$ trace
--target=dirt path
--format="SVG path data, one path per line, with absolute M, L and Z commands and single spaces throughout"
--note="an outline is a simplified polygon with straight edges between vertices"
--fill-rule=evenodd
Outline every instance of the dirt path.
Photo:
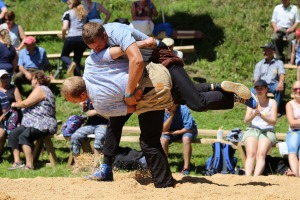
M 8 179 L 6 178 L 0 179 L 0 200 L 22 199 L 27 200 L 44 199 L 51 200 L 70 199 L 74 200 L 85 199 L 135 199 L 139 200 L 146 199 L 190 199 L 230 199 L 245 200 L 249 199 L 262 200 L 286 200 L 288 199 L 293 200 L 300 199 L 300 179 L 292 177 L 280 176 L 272 176 L 250 177 L 231 175 L 223 175 L 219 174 L 211 177 L 203 176 L 197 176 L 183 177 L 179 174 L 173 174 L 174 178 L 179 182 L 175 188 L 156 189 L 149 179 L 141 178 L 137 178 L 136 173 L 115 173 L 114 176 L 115 181 L 111 182 L 103 182 L 87 181 L 82 178 L 44 178 L 40 177 L 29 179 L 25 178 L 17 179 Z

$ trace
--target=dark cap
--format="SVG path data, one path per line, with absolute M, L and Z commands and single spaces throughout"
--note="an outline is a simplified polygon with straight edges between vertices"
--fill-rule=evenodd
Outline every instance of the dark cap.
M 264 49 L 268 48 L 274 50 L 275 50 L 275 46 L 271 43 L 267 43 L 269 44 L 264 44 L 266 45 L 259 47 Z
M 266 81 L 261 79 L 260 79 L 256 81 L 254 85 L 254 88 L 259 87 L 268 87 L 268 85 Z

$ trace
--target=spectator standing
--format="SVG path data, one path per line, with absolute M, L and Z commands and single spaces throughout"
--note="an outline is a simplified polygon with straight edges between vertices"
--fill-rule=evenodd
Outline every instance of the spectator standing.
M 19 53 L 18 65 L 19 67 L 19 72 L 15 75 L 14 79 L 14 83 L 21 93 L 23 91 L 22 86 L 22 84 L 28 83 L 31 81 L 32 77 L 32 72 L 39 70 L 44 70 L 42 71 L 48 70 L 49 72 L 49 76 L 51 79 L 55 79 L 54 78 L 52 74 L 52 67 L 49 62 L 45 49 L 36 45 L 36 39 L 32 36 L 27 36 L 24 43 L 26 47 L 26 48 L 21 50 Z
M 55 115 L 55 97 L 47 85 L 51 84 L 50 83 L 50 78 L 45 75 L 43 71 L 39 70 L 32 73 L 32 77 L 31 82 L 33 90 L 30 95 L 24 100 L 20 102 L 14 102 L 11 106 L 16 108 L 20 108 L 24 109 L 22 121 L 20 126 L 10 132 L 8 140 L 8 145 L 12 150 L 14 159 L 14 163 L 8 170 L 13 170 L 21 168 L 27 170 L 33 169 L 32 149 L 34 146 L 34 141 L 48 135 L 55 134 L 57 131 L 57 123 Z M 25 165 L 21 162 L 20 153 L 20 148 L 22 149 L 25 155 L 26 163 Z
M 88 118 L 85 124 L 73 133 L 70 140 L 70 147 L 74 157 L 75 161 L 75 166 L 76 164 L 76 158 L 79 156 L 82 143 L 83 142 L 87 139 L 88 135 L 94 134 L 95 135 L 94 146 L 94 158 L 95 156 L 94 168 L 95 170 L 98 166 L 99 162 L 99 157 L 104 145 L 105 140 L 106 128 L 108 121 L 108 120 L 97 114 L 97 111 L 93 108 L 92 103 L 89 99 L 87 101 L 83 102 L 80 103 L 83 109 L 83 111 L 87 113 Z
M 267 82 L 268 86 L 268 92 L 274 94 L 275 99 L 277 103 L 278 109 L 278 117 L 282 116 L 282 111 L 281 107 L 282 101 L 284 95 L 285 83 L 284 85 L 285 79 L 285 74 L 284 63 L 280 60 L 275 58 L 274 56 L 274 52 L 275 48 L 273 44 L 270 43 L 265 45 L 261 47 L 263 49 L 264 59 L 257 63 L 255 67 L 254 73 L 254 77 L 253 79 L 254 83 L 260 79 L 264 80 Z M 256 89 L 255 91 L 252 87 L 252 91 L 255 95 L 256 93 Z
M 294 62 L 297 67 L 297 79 L 299 82 L 300 78 L 300 67 L 299 69 L 300 63 L 300 44 L 299 46 L 300 42 L 300 29 L 297 29 L 295 33 L 295 37 L 296 37 L 292 42 L 292 48 L 291 55 L 290 64 L 294 64 Z
M 4 16 L 4 19 L 5 23 L 1 24 L 1 29 L 7 29 L 9 32 L 11 40 L 12 45 L 15 47 L 16 51 L 20 51 L 24 46 L 24 44 L 26 36 L 22 26 L 19 25 L 15 23 L 15 15 L 13 11 L 7 11 Z
M 3 30 L 0 30 L 0 69 L 6 70 L 10 76 L 11 78 L 13 74 L 17 67 L 17 63 L 18 59 L 17 54 L 15 48 L 11 45 L 11 41 L 9 33 L 9 31 L 5 29 L 1 29 Z
M 87 19 L 86 12 L 83 6 L 80 2 L 80 0 L 68 0 L 67 2 L 69 10 L 64 13 L 62 19 L 63 23 L 62 30 L 62 38 L 64 39 L 64 43 L 61 54 L 61 59 L 68 67 L 67 72 L 67 76 L 71 76 L 75 75 L 77 76 L 81 76 L 81 72 L 80 65 L 83 54 L 86 49 L 86 45 L 82 38 L 82 28 Z M 70 57 L 70 52 L 74 52 L 73 63 Z M 68 30 L 68 35 L 66 34 Z
M 152 20 L 152 19 L 158 15 L 156 8 L 153 3 L 152 0 L 140 0 L 132 3 L 131 9 L 132 21 L 130 25 L 132 27 L 142 32 L 147 35 L 152 35 L 152 33 L 154 29 L 154 24 Z
M 102 24 L 106 24 L 110 18 L 111 14 L 104 6 L 99 3 L 95 2 L 93 2 L 90 0 L 84 0 L 84 6 L 87 11 L 87 20 L 90 22 L 97 22 Z M 101 19 L 100 14 L 101 13 L 105 14 L 105 19 L 103 20 Z
M 161 142 L 162 146 L 166 155 L 168 156 L 169 149 L 169 145 L 174 141 L 178 140 L 182 140 L 183 145 L 183 149 L 184 165 L 181 174 L 186 175 L 190 175 L 190 161 L 192 152 L 192 148 L 191 143 L 197 136 L 198 132 L 196 123 L 191 114 L 187 106 L 181 105 L 173 104 L 170 108 L 166 109 L 164 116 L 163 133 L 162 131 Z
M 7 12 L 7 10 L 8 10 L 6 6 L 2 0 L 0 0 L 0 24 L 4 23 L 3 19 L 4 17 L 5 12 Z
M 245 144 L 246 150 L 245 173 L 248 177 L 253 173 L 254 159 L 256 162 L 254 173 L 254 177 L 262 174 L 265 166 L 265 159 L 267 154 L 272 147 L 277 141 L 275 133 L 275 126 L 277 118 L 277 109 L 276 100 L 267 98 L 268 89 L 268 85 L 266 81 L 262 80 L 257 80 L 254 85 L 256 92 L 256 96 L 258 101 L 257 108 L 254 109 L 247 107 L 247 109 L 244 120 L 245 123 L 250 123 L 250 127 L 248 129 L 244 134 L 242 140 Z
M 291 50 L 291 42 L 295 37 L 295 31 L 300 21 L 298 10 L 297 6 L 292 4 L 291 4 L 290 0 L 282 0 L 282 4 L 280 4 L 275 7 L 273 11 L 272 18 L 271 20 L 273 29 L 272 40 L 273 44 L 275 45 L 276 57 L 284 62 L 289 59 L 290 54 Z M 286 59 L 283 54 L 284 42 L 288 42 L 288 49 Z
M 290 167 L 292 172 L 294 176 L 299 177 L 300 175 L 300 121 L 299 123 L 300 116 L 300 81 L 296 81 L 293 85 L 293 87 L 294 99 L 290 101 L 286 104 L 286 113 L 289 124 L 289 130 L 286 137 L 286 141 L 288 149 L 288 158 Z

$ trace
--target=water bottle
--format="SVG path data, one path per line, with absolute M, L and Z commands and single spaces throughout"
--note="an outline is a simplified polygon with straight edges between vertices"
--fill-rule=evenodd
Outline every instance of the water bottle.
M 217 140 L 222 140 L 223 138 L 223 129 L 222 128 L 224 127 L 220 127 L 217 132 Z

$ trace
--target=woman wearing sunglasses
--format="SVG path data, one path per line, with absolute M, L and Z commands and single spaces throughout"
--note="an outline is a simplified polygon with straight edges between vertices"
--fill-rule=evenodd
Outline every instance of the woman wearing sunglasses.
M 290 101 L 286 104 L 286 114 L 289 124 L 289 132 L 287 133 L 286 140 L 287 145 L 288 149 L 288 158 L 291 170 L 296 177 L 300 177 L 300 159 L 299 161 L 300 153 L 300 81 L 296 81 L 293 85 L 293 89 L 294 99 Z
M 6 12 L 4 16 L 4 22 L 6 23 L 1 24 L 0 29 L 7 29 L 9 32 L 11 40 L 12 45 L 15 47 L 16 51 L 20 51 L 24 46 L 24 42 L 26 38 L 26 36 L 22 26 L 19 25 L 15 23 L 15 14 L 14 12 L 9 10 L 9 11 Z
M 253 172 L 253 167 L 254 169 L 254 176 L 262 175 L 265 165 L 265 159 L 267 154 L 272 147 L 277 141 L 275 133 L 275 126 L 277 118 L 277 104 L 275 100 L 267 97 L 268 90 L 268 86 L 265 80 L 261 80 L 256 81 L 254 85 L 254 89 L 256 90 L 257 106 L 255 109 L 248 107 L 247 108 L 246 114 L 244 119 L 245 123 L 250 123 L 250 126 L 244 134 L 242 140 L 245 144 L 247 155 L 246 153 L 245 171 L 245 175 L 250 176 Z M 254 168 L 254 162 L 256 159 L 256 164 Z

